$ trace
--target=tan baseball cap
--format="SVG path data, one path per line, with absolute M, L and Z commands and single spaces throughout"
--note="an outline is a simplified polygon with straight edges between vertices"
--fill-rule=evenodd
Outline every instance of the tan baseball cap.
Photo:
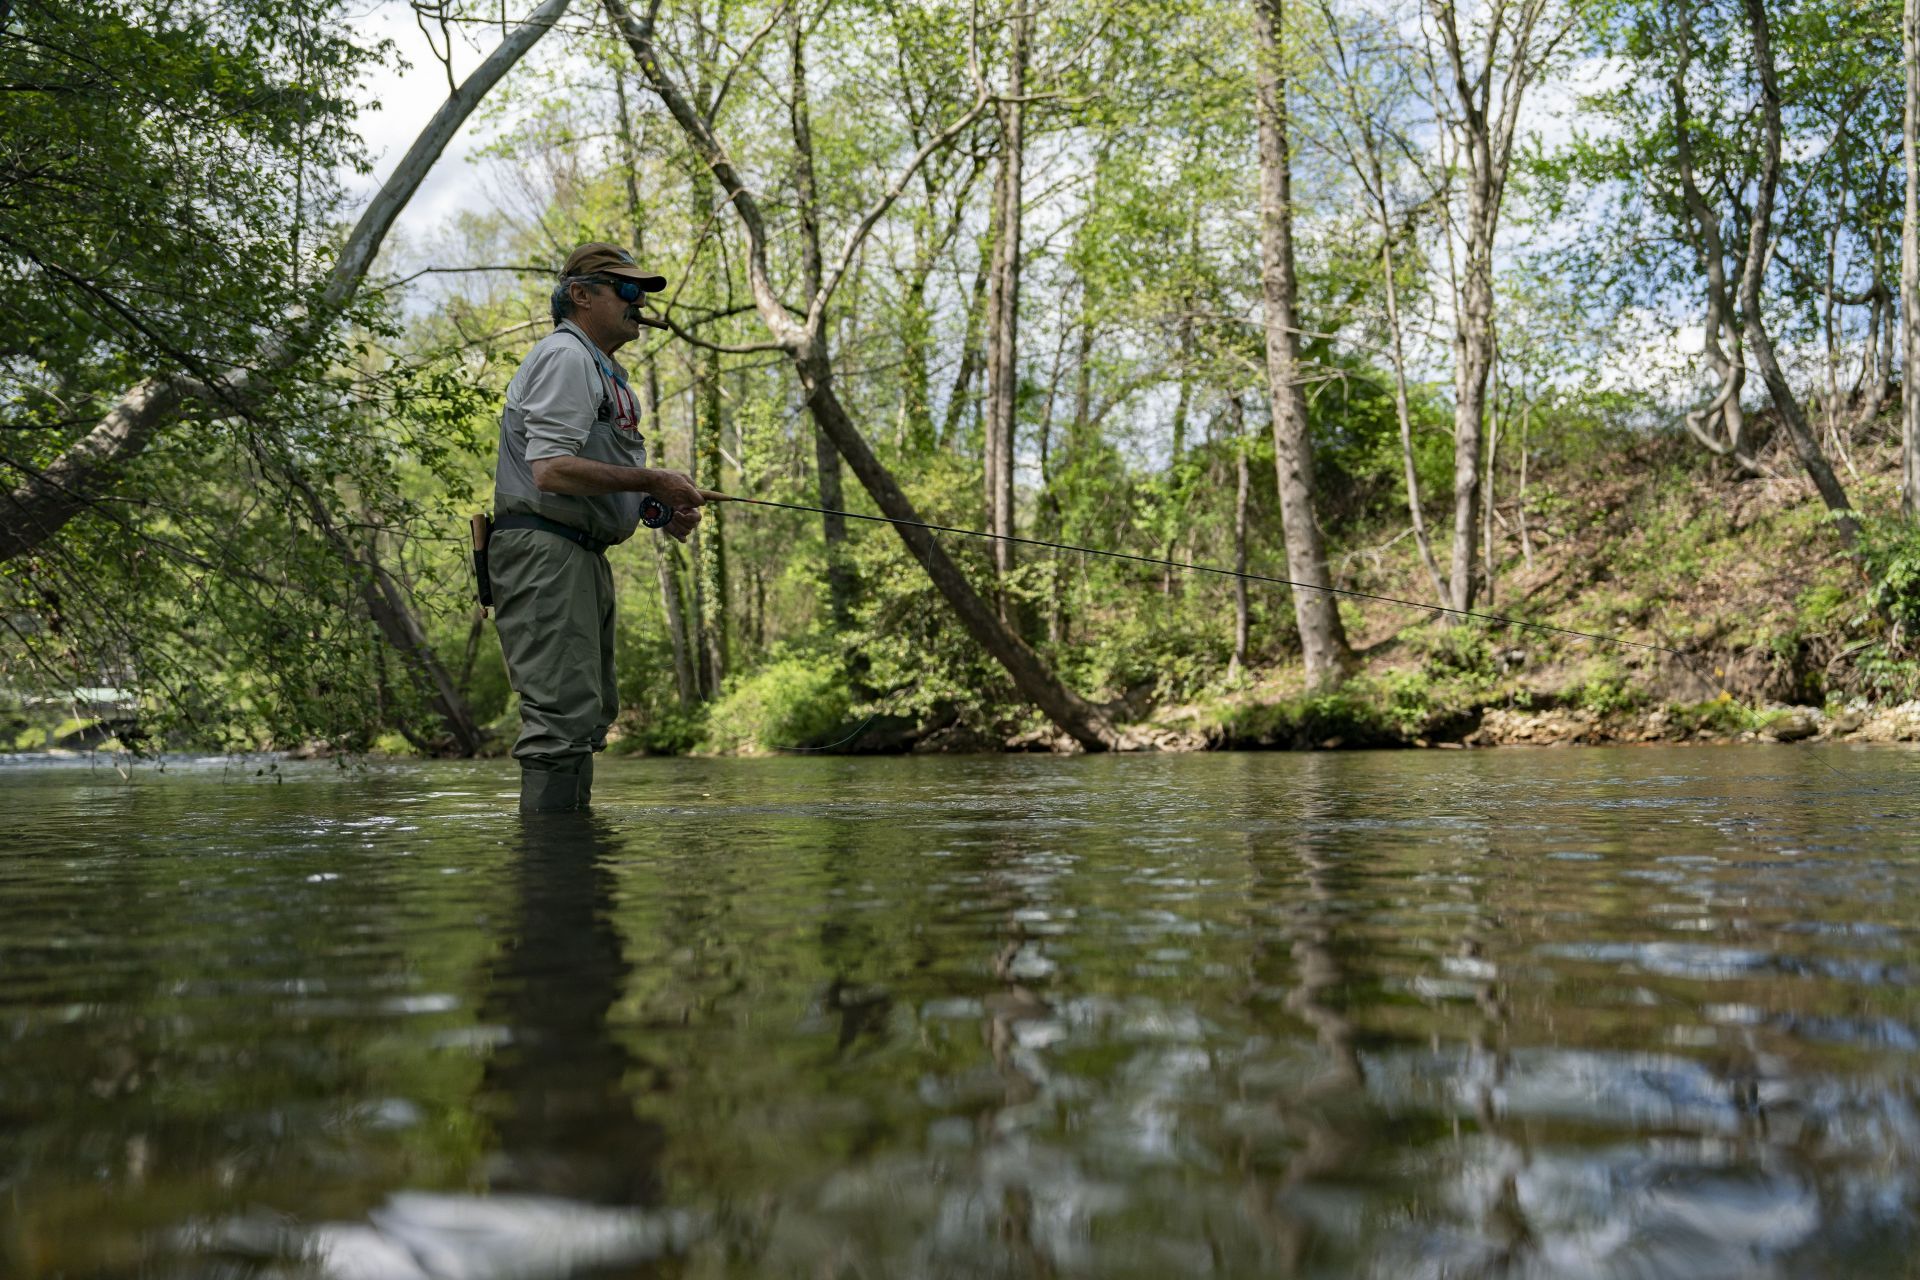
M 561 272 L 562 278 L 603 275 L 633 280 L 646 292 L 664 291 L 667 284 L 665 277 L 644 272 L 637 265 L 629 252 L 613 244 L 604 242 L 590 242 L 579 246 L 569 255 Z

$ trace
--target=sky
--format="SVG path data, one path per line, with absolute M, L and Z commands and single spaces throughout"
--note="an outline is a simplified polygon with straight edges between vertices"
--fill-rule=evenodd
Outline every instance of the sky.
M 390 173 L 447 94 L 447 74 L 406 0 L 364 0 L 352 21 L 362 38 L 392 40 L 396 55 L 370 70 L 359 88 L 361 134 L 374 167 L 371 175 L 340 174 L 355 212 Z M 489 140 L 491 126 L 471 117 L 436 163 L 388 237 L 388 267 L 404 274 L 422 267 L 471 265 L 436 258 L 433 247 L 444 242 L 440 232 L 459 211 L 492 207 L 494 200 L 488 167 L 473 154 Z M 1643 332 L 1623 344 L 1605 381 L 1611 385 L 1640 385 L 1671 378 L 1687 383 L 1692 363 L 1684 355 L 1698 351 L 1698 331 L 1673 334 L 1670 318 L 1639 316 Z M 1571 84 L 1576 81 L 1586 90 L 1605 69 L 1588 64 L 1584 74 L 1537 87 L 1529 103 L 1526 131 L 1540 140 L 1553 141 L 1566 135 L 1574 102 Z M 452 48 L 454 77 L 468 76 L 500 38 L 497 27 L 456 29 Z M 511 18 L 523 17 L 537 0 L 503 0 Z M 545 49 L 538 49 L 508 75 L 524 75 Z
M 366 177 L 344 172 L 340 178 L 357 211 L 390 174 L 447 95 L 446 71 L 429 46 L 405 0 L 368 0 L 355 27 L 367 39 L 392 39 L 405 67 L 392 58 L 365 77 L 358 96 L 363 108 L 358 124 L 375 171 Z M 473 151 L 487 140 L 486 128 L 470 117 L 430 172 L 390 233 L 390 244 L 415 247 L 433 242 L 435 232 L 463 208 L 483 207 L 491 203 L 482 167 L 473 160 Z M 498 37 L 495 28 L 475 33 L 480 49 L 456 33 L 453 45 L 453 73 L 462 80 L 477 67 Z M 529 0 L 509 0 L 509 13 L 519 17 L 533 8 Z

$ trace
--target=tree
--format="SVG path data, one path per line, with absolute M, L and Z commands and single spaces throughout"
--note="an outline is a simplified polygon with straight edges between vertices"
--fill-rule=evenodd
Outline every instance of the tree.
M 1458 238 L 1462 252 L 1454 306 L 1454 518 L 1450 573 L 1451 608 L 1471 610 L 1475 596 L 1475 566 L 1487 383 L 1495 352 L 1493 257 L 1522 103 L 1573 24 L 1571 5 L 1555 11 L 1557 0 L 1522 0 L 1511 7 L 1497 1 L 1483 17 L 1477 51 L 1469 54 L 1467 40 L 1476 32 L 1463 28 L 1454 0 L 1432 0 L 1431 14 L 1445 59 L 1439 88 L 1446 101 L 1445 122 L 1453 137 L 1456 157 L 1465 167 L 1465 216 L 1449 220 L 1449 234 Z
M 1835 527 L 1850 550 L 1858 542 L 1859 528 L 1846 494 L 1810 430 L 1803 409 L 1783 371 L 1761 307 L 1760 289 L 1773 230 L 1773 213 L 1782 163 L 1782 103 L 1774 61 L 1770 22 L 1762 0 L 1744 0 L 1759 83 L 1763 133 L 1762 165 L 1749 229 L 1747 267 L 1742 277 L 1741 294 L 1744 334 L 1793 446 L 1821 497 L 1834 516 Z
M 1396 64 L 1406 55 L 1381 24 L 1371 47 L 1349 54 L 1344 18 L 1328 3 L 1320 6 L 1327 37 L 1325 59 L 1339 102 L 1331 109 L 1329 129 L 1342 156 L 1365 190 L 1367 209 L 1380 237 L 1380 274 L 1404 481 L 1411 527 L 1422 566 L 1434 588 L 1436 602 L 1445 606 L 1451 597 L 1432 550 L 1419 486 L 1409 391 L 1410 380 L 1396 251 L 1400 243 L 1413 237 L 1419 208 L 1446 197 L 1444 191 L 1425 191 L 1411 208 L 1395 211 L 1388 173 L 1387 148 L 1411 154 L 1415 146 L 1394 124 L 1408 80 Z
M 1299 357 L 1298 282 L 1294 259 L 1290 143 L 1284 55 L 1284 0 L 1256 0 L 1261 36 L 1256 74 L 1260 145 L 1263 300 L 1265 305 L 1266 367 L 1272 411 L 1277 481 L 1290 577 L 1307 589 L 1295 588 L 1294 610 L 1310 686 L 1324 686 L 1340 682 L 1355 663 L 1332 591 L 1323 536 L 1314 508 L 1313 457 Z
M 930 154 L 953 141 L 988 109 L 992 95 L 977 81 L 974 97 L 941 131 L 925 141 L 852 227 L 838 256 L 796 319 L 780 296 L 771 275 L 768 228 L 757 197 L 707 121 L 695 108 L 655 48 L 659 0 L 652 0 L 644 16 L 636 16 L 622 0 L 603 0 L 607 14 L 630 48 L 648 82 L 725 195 L 744 237 L 748 289 L 769 340 L 734 349 L 779 351 L 790 361 L 806 396 L 807 407 L 883 513 L 898 522 L 896 530 L 970 634 L 1003 666 L 1019 690 L 1086 750 L 1108 750 L 1117 739 L 1103 714 L 1062 683 L 979 595 L 929 531 L 893 475 L 876 456 L 836 391 L 833 359 L 824 321 L 827 307 L 864 242 Z
M 989 531 L 1003 539 L 992 544 L 995 571 L 1002 576 L 1012 572 L 1015 546 L 1008 539 L 1014 534 L 1014 481 L 1016 454 L 1016 414 L 1019 379 L 1019 325 L 1026 76 L 1031 15 L 1022 0 L 1012 17 L 1006 94 L 998 104 L 1000 154 L 994 183 L 989 277 L 984 472 Z M 999 595 L 1002 618 L 1010 617 L 1004 592 Z
M 114 67 L 101 56 L 145 63 L 161 73 L 149 79 L 133 74 L 176 149 L 114 151 L 114 140 L 81 135 L 25 185 L 28 206 L 36 183 L 60 190 L 86 173 L 141 162 L 213 164 L 205 206 L 189 202 L 178 215 L 184 231 L 152 242 L 116 184 L 104 198 L 125 208 L 69 208 L 66 244 L 42 235 L 31 245 L 0 228 L 0 236 L 97 315 L 117 317 L 124 356 L 108 366 L 116 372 L 149 371 L 92 425 L 41 466 L 16 467 L 25 477 L 6 498 L 11 517 L 0 529 L 0 561 L 69 553 L 54 542 L 82 514 L 112 510 L 129 465 L 152 448 L 170 421 L 189 410 L 205 425 L 234 424 L 237 458 L 277 495 L 286 519 L 302 522 L 340 563 L 365 614 L 424 698 L 453 748 L 468 755 L 482 746 L 482 734 L 400 582 L 382 559 L 376 521 L 355 532 L 335 512 L 334 475 L 311 473 L 329 449 L 319 432 L 352 416 L 335 370 L 345 358 L 338 333 L 390 227 L 446 144 L 498 79 L 548 30 L 568 0 L 548 0 L 453 91 L 340 245 L 330 270 L 303 287 L 300 236 L 317 183 L 307 167 L 335 158 L 340 123 L 316 124 L 316 117 L 345 112 L 345 104 L 311 96 L 354 62 L 343 39 L 320 28 L 317 11 L 294 10 L 301 33 L 294 73 L 305 76 L 316 58 L 324 69 L 295 86 L 315 108 L 289 115 L 272 84 L 271 42 L 261 47 L 260 15 L 241 12 L 242 32 L 225 45 L 214 26 L 169 27 L 170 13 L 154 15 L 154 30 L 105 23 L 106 33 L 85 37 L 55 22 L 39 56 L 53 62 L 41 91 L 67 95 Z M 220 266 L 210 286 L 196 254 L 242 252 L 288 192 L 271 166 L 252 174 L 220 152 L 249 128 L 290 152 L 293 244 L 257 243 L 258 276 Z M 261 568 L 232 557 L 233 531 L 205 557 L 181 546 L 176 529 L 135 531 L 158 555 L 283 591 Z M 260 323 L 259 295 L 277 277 L 290 298 L 307 300 L 280 333 Z M 201 218 L 222 216 L 241 243 L 222 243 Z M 401 725 L 419 747 L 437 746 L 441 740 L 414 726 L 410 710 Z M 362 491 L 381 485 L 376 461 L 352 477 Z M 238 103 L 205 100 L 205 86 L 228 83 Z M 267 635 L 288 635 L 286 623 L 269 616 L 255 622 Z M 283 599 L 257 601 L 269 614 L 294 612 Z M 95 54 L 59 41 L 96 40 Z M 220 450 L 203 441 L 196 450 L 217 459 Z M 70 359 L 63 363 L 68 379 L 83 378 Z M 100 219 L 133 218 L 131 231 Z M 140 682 L 154 673 L 134 668 L 126 677 Z M 79 76 L 80 84 L 60 86 L 59 75 Z M 92 113 L 125 109 L 96 103 Z M 313 146 L 313 130 L 332 141 Z
M 1915 374 L 1920 368 L 1920 0 L 1904 0 L 1902 14 L 1904 101 L 1902 143 L 1905 190 L 1902 239 L 1900 320 L 1903 354 L 1902 403 L 1902 502 L 1908 520 L 1920 522 L 1920 375 Z
M 116 469 L 140 453 L 166 421 L 190 399 L 227 405 L 245 397 L 264 371 L 288 368 L 306 355 L 353 300 L 390 228 L 449 141 L 497 81 L 563 13 L 570 0 L 547 0 L 446 100 L 363 213 L 343 245 L 310 313 L 297 321 L 291 333 L 262 345 L 251 341 L 257 367 L 236 366 L 216 373 L 215 357 L 166 337 L 113 294 L 111 282 L 81 276 L 25 241 L 24 233 L 0 232 L 0 241 L 48 274 L 93 299 L 150 344 L 151 351 L 176 367 L 172 372 L 144 380 L 123 394 L 91 430 L 7 495 L 8 522 L 0 530 L 0 560 L 37 547 L 88 504 Z M 252 316 L 259 283 L 246 283 L 247 300 L 228 303 L 235 315 Z M 95 90 L 82 85 L 58 91 L 89 97 Z M 196 226 L 186 238 L 202 241 L 209 230 Z M 126 127 L 90 122 L 88 132 Z M 184 118 L 178 122 L 184 132 L 192 123 Z

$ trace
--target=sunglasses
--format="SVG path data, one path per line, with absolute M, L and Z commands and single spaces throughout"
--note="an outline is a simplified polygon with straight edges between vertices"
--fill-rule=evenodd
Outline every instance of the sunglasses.
M 639 302 L 644 292 L 639 284 L 634 281 L 603 276 L 580 277 L 581 282 L 607 286 L 611 288 L 622 301 L 631 304 Z

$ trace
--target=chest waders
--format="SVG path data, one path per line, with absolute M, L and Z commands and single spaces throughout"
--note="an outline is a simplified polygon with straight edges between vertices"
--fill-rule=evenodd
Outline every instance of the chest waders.
M 521 731 L 511 752 L 522 767 L 520 807 L 524 813 L 585 808 L 591 796 L 594 754 L 602 749 L 620 708 L 614 664 L 614 590 L 606 552 L 610 544 L 572 525 L 522 510 L 495 517 L 486 535 L 484 580 L 490 587 L 509 681 L 520 698 Z M 583 337 L 565 330 L 588 347 L 601 378 L 602 394 L 583 456 L 611 462 L 629 447 L 623 441 L 594 439 L 601 434 L 616 436 L 614 377 Z M 630 458 L 614 465 L 636 465 Z

